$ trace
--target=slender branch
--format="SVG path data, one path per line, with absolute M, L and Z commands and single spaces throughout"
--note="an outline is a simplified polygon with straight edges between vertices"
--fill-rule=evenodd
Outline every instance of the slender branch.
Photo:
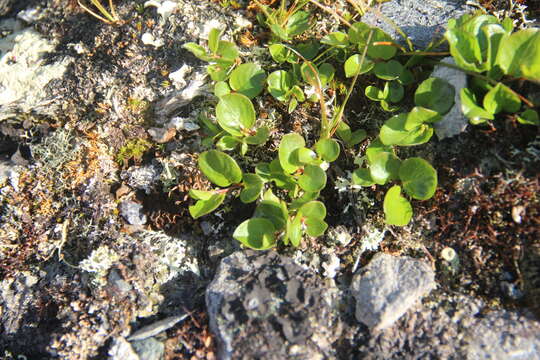
M 344 24 L 349 27 L 353 27 L 352 26 L 348 21 L 338 14 L 333 10 L 321 4 L 315 0 L 309 0 L 310 2 L 318 7 L 334 16 L 337 20 L 342 22 Z

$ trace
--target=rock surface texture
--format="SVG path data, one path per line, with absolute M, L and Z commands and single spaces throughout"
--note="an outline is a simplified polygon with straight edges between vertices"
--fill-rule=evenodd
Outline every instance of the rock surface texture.
M 464 5 L 465 1 L 457 0 L 436 0 L 430 1 L 408 0 L 393 0 L 383 4 L 380 8 L 381 13 L 395 23 L 411 40 L 416 47 L 423 49 L 430 43 L 433 38 L 440 38 L 444 33 L 446 24 L 449 19 L 459 17 L 467 11 L 467 7 Z M 362 17 L 362 21 L 373 26 L 379 27 L 401 43 L 405 43 L 402 37 L 396 32 L 394 28 L 379 16 L 376 11 L 370 11 Z
M 340 334 L 341 325 L 334 302 L 338 291 L 333 285 L 326 285 L 316 274 L 297 265 L 289 259 L 272 252 L 241 251 L 233 254 L 223 260 L 213 281 L 207 289 L 206 298 L 211 328 L 218 340 L 219 359 L 321 359 L 335 357 L 332 344 Z
M 381 330 L 389 327 L 419 300 L 435 288 L 434 273 L 428 264 L 422 261 L 406 257 L 396 257 L 382 253 L 375 256 L 368 265 L 355 276 L 351 285 L 353 294 L 356 299 L 356 319 L 374 330 Z

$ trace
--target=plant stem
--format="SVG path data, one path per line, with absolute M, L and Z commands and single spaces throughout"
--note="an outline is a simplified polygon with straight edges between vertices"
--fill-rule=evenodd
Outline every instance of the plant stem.
M 352 26 L 348 21 L 331 9 L 321 4 L 315 0 L 309 0 L 309 2 L 310 2 L 318 7 L 334 16 L 337 20 L 342 22 L 344 24 L 349 27 L 353 27 Z

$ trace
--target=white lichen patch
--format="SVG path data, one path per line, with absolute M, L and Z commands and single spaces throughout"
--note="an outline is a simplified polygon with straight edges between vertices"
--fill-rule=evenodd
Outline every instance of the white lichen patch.
M 377 250 L 380 244 L 384 238 L 386 230 L 381 231 L 376 228 L 372 226 L 365 226 L 364 229 L 365 236 L 362 239 L 361 251 L 373 251 Z
M 120 258 L 118 254 L 113 250 L 106 246 L 102 246 L 97 249 L 93 251 L 87 259 L 83 260 L 78 264 L 81 269 L 96 275 L 94 282 L 98 285 L 105 285 L 107 281 L 106 280 L 106 276 L 108 271 Z
M 0 40 L 0 107 L 11 108 L 18 108 L 24 112 L 29 112 L 38 107 L 46 105 L 46 85 L 52 80 L 62 77 L 72 59 L 67 57 L 60 61 L 45 66 L 44 54 L 54 51 L 55 44 L 44 38 L 38 33 L 32 29 L 16 30 L 20 25 L 2 22 L 0 27 L 4 28 L 7 24 L 14 30 L 12 34 Z M 1 111 L 0 120 L 12 116 L 12 111 Z

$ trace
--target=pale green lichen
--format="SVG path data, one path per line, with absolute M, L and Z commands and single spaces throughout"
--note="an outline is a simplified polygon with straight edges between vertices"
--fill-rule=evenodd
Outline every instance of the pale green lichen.
M 93 251 L 87 259 L 83 260 L 79 264 L 80 268 L 95 275 L 94 282 L 97 286 L 102 286 L 106 284 L 106 278 L 108 271 L 114 264 L 118 262 L 120 258 L 118 254 L 113 250 L 106 246 L 102 246 L 97 249 Z

